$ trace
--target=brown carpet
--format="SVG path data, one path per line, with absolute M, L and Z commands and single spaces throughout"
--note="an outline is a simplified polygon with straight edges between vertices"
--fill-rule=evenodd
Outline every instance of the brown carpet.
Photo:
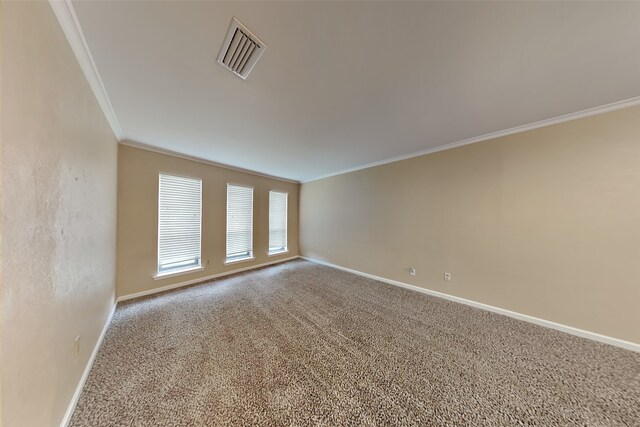
M 119 305 L 72 419 L 71 426 L 133 426 L 350 425 L 497 426 L 526 425 L 553 426 L 640 426 L 640 355 L 470 307 L 396 287 L 304 261 L 287 263 Z

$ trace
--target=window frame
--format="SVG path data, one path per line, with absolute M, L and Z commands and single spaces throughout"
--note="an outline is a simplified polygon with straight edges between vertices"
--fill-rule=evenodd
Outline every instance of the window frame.
M 267 229 L 268 233 L 267 256 L 273 256 L 288 253 L 288 205 L 289 207 L 288 200 L 289 192 L 285 191 L 273 190 L 269 190 L 268 211 L 268 223 Z M 284 218 L 284 242 L 285 246 L 274 250 L 271 249 L 271 193 L 276 193 L 285 195 Z
M 192 272 L 204 270 L 202 263 L 202 248 L 203 198 L 203 182 L 202 178 L 198 177 L 182 175 L 174 173 L 161 172 L 158 172 L 157 215 L 157 231 L 156 235 L 157 239 L 156 258 L 156 273 L 152 278 L 159 279 Z M 199 182 L 199 240 L 199 256 L 196 263 L 188 264 L 183 267 L 179 267 L 162 269 L 160 261 L 160 251 L 161 247 L 160 243 L 161 229 L 161 176 L 165 176 L 193 180 Z M 172 264 L 178 264 L 178 262 Z
M 252 185 L 234 183 L 232 182 L 227 182 L 226 196 L 225 227 L 225 252 L 224 265 L 239 263 L 247 261 L 255 260 L 254 241 L 254 219 L 255 213 L 254 209 L 255 199 L 255 189 Z M 229 218 L 229 187 L 239 187 L 251 190 L 251 210 L 250 233 L 250 243 L 249 245 L 250 249 L 247 255 L 242 254 L 230 257 L 228 255 Z

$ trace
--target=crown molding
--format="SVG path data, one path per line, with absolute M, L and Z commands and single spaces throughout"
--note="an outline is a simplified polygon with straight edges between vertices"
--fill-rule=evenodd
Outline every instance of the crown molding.
M 78 19 L 72 4 L 70 0 L 49 0 L 49 2 L 87 80 L 115 136 L 119 141 L 124 138 L 123 133 L 112 106 L 90 50 L 83 33 Z
M 515 127 L 478 136 L 455 142 L 450 143 L 400 156 L 394 157 L 379 161 L 373 162 L 306 180 L 300 181 L 303 184 L 348 173 L 396 162 L 458 147 L 523 132 L 600 114 L 634 106 L 640 105 L 640 96 L 624 100 L 563 115 Z
M 197 162 L 222 168 L 275 180 L 296 184 L 300 184 L 299 181 L 276 176 L 238 167 L 233 166 L 217 162 L 194 156 L 184 154 L 167 149 L 161 148 L 138 142 L 125 139 L 120 141 L 119 144 L 143 150 L 174 157 Z
M 229 169 L 287 182 L 304 184 L 327 178 L 429 154 L 501 137 L 591 116 L 633 106 L 640 105 L 640 96 L 547 119 L 450 143 L 411 153 L 361 165 L 300 181 L 287 179 L 206 160 L 201 158 L 185 155 L 172 151 L 149 146 L 141 143 L 123 142 L 125 138 L 112 106 L 75 12 L 71 0 L 48 0 L 76 57 L 87 80 L 92 89 L 115 136 L 119 142 L 130 146 Z

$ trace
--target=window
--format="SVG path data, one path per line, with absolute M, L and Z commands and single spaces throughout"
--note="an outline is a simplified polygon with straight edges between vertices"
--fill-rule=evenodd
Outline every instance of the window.
M 287 251 L 287 202 L 288 194 L 274 191 L 269 191 L 269 254 L 281 253 Z
M 228 184 L 227 189 L 227 225 L 226 248 L 226 261 L 231 262 L 253 258 L 252 238 L 253 230 L 253 188 Z
M 159 181 L 158 246 L 158 275 L 166 274 L 198 268 L 201 266 L 201 216 L 202 180 L 163 174 L 159 174 Z

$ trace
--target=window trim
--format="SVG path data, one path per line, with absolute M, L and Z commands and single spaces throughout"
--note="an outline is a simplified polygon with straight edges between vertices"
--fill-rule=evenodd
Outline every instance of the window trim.
M 255 202 L 255 187 L 250 185 L 231 182 L 227 182 L 226 191 L 225 195 L 226 199 L 225 226 L 225 252 L 224 265 L 232 264 L 255 259 L 254 240 L 254 222 L 255 212 L 254 208 Z M 248 254 L 231 257 L 227 257 L 227 244 L 229 227 L 228 223 L 229 203 L 229 186 L 246 188 L 251 190 L 251 210 L 250 233 L 250 250 Z
M 225 258 L 224 265 L 228 265 L 233 264 L 240 263 L 242 262 L 255 260 L 255 256 L 251 255 L 253 256 L 241 257 L 236 257 L 229 259 L 230 258 Z
M 195 266 L 180 270 L 176 270 L 168 271 L 160 273 L 153 275 L 153 279 L 156 280 L 167 278 L 200 271 L 204 271 L 205 267 L 203 266 Z
M 283 248 L 279 248 L 275 250 L 270 250 L 270 241 L 268 241 L 267 246 L 267 256 L 275 256 L 288 253 L 289 252 L 288 241 L 288 215 L 289 199 L 288 201 L 289 192 L 285 191 L 270 189 L 268 193 L 269 194 L 268 213 L 267 232 L 269 236 L 270 232 L 270 227 L 269 223 L 270 219 L 270 194 L 273 193 L 285 194 L 285 220 L 284 241 L 285 245 Z
M 203 191 L 204 183 L 201 177 L 190 176 L 174 173 L 159 171 L 157 173 L 157 212 L 156 242 L 156 273 L 152 276 L 154 280 L 160 279 L 183 274 L 204 270 L 204 267 L 202 263 L 202 250 L 203 208 Z M 179 178 L 195 180 L 200 182 L 200 231 L 200 255 L 198 258 L 198 263 L 186 266 L 182 268 L 177 268 L 169 270 L 160 271 L 160 196 L 161 176 L 164 175 Z
M 276 256 L 289 253 L 288 247 L 287 249 L 275 251 L 269 251 L 267 255 L 270 257 L 275 256 Z

